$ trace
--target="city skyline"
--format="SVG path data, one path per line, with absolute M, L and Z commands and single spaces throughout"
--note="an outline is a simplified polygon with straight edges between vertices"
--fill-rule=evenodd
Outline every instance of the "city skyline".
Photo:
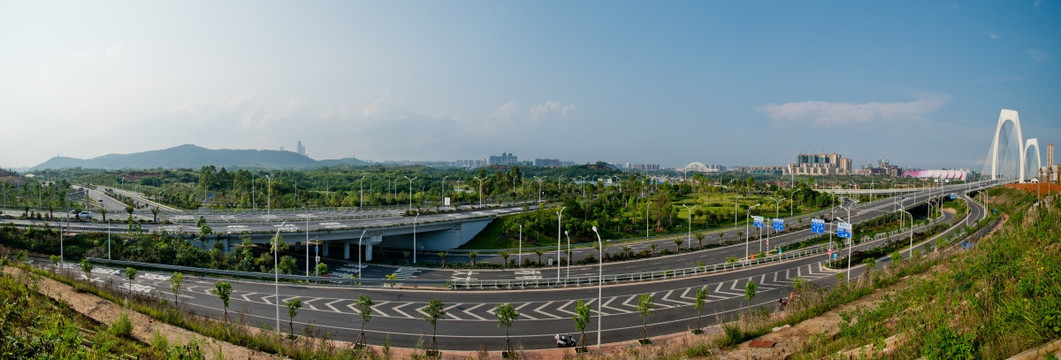
M 372 161 L 477 159 L 507 151 L 527 159 L 653 163 L 676 168 L 687 164 L 786 165 L 798 153 L 838 152 L 853 159 L 856 167 L 886 156 L 909 167 L 981 169 L 1000 108 L 1019 110 L 1025 137 L 1037 137 L 1042 144 L 1061 141 L 1061 105 L 1051 99 L 1060 91 L 1058 3 L 1045 1 L 981 4 L 908 2 L 877 4 L 771 2 L 764 4 L 682 2 L 662 4 L 597 2 L 473 3 L 355 3 L 208 2 L 148 3 L 5 2 L 0 5 L 0 31 L 9 40 L 0 45 L 0 118 L 0 168 L 30 168 L 56 155 L 83 158 L 156 150 L 188 143 L 215 149 L 274 149 L 301 141 L 317 160 L 353 157 Z

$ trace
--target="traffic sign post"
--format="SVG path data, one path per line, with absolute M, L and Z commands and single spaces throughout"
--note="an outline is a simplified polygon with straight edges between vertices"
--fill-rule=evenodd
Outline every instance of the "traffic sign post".
M 773 225 L 773 229 L 775 232 L 779 232 L 784 231 L 784 219 L 776 218 L 774 218 L 772 223 Z
M 825 223 L 823 219 L 812 219 L 811 229 L 812 233 L 819 234 L 825 234 Z
M 853 237 L 852 224 L 844 222 L 839 222 L 837 229 L 837 236 L 841 238 L 851 239 Z
M 761 216 L 753 216 L 753 225 L 754 227 L 763 228 L 764 226 L 764 218 Z

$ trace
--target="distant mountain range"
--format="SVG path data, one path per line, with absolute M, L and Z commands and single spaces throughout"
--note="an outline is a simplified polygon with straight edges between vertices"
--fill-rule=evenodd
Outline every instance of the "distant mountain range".
M 326 160 L 318 161 L 294 152 L 271 150 L 260 150 L 208 149 L 193 145 L 187 144 L 166 149 L 127 154 L 109 154 L 90 159 L 79 159 L 68 157 L 54 157 L 43 163 L 32 168 L 32 170 L 75 168 L 116 170 L 123 169 L 168 169 L 185 168 L 198 169 L 204 166 L 213 165 L 217 167 L 236 168 L 293 169 L 347 165 L 366 165 L 366 162 L 353 158 Z

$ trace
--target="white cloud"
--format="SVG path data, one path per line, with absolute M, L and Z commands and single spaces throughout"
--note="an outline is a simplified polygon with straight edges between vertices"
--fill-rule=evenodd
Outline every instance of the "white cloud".
M 569 116 L 575 109 L 576 108 L 575 104 L 572 103 L 563 107 L 561 111 L 561 115 L 565 117 Z
M 362 108 L 361 115 L 366 118 L 378 117 L 393 113 L 401 106 L 402 100 L 396 100 L 391 96 L 390 91 L 385 91 L 383 95 L 370 104 Z
M 498 119 L 509 120 L 513 119 L 517 117 L 520 110 L 518 106 L 515 102 L 509 101 L 498 108 L 494 113 L 489 116 L 491 118 Z
M 1050 55 L 1047 51 L 1040 49 L 1032 49 L 1027 52 L 1035 62 L 1041 62 L 1049 59 Z
M 567 117 L 575 108 L 575 104 L 562 105 L 559 101 L 553 100 L 547 100 L 546 102 L 533 106 L 525 113 L 516 103 L 511 101 L 506 103 L 501 106 L 492 114 L 489 117 L 493 119 L 508 120 L 516 120 L 521 119 L 538 120 L 559 114 L 561 116 Z
M 1042 0 L 1035 0 L 1033 3 L 1034 7 L 1039 9 L 1042 2 Z
M 992 32 L 987 32 L 987 36 L 992 40 L 997 40 L 999 36 L 996 33 Z
M 949 101 L 949 96 L 937 94 L 919 96 L 917 100 L 909 102 L 893 102 L 845 103 L 818 101 L 794 102 L 782 104 L 770 104 L 760 108 L 775 124 L 784 123 L 808 123 L 819 126 L 867 123 L 894 120 L 903 120 L 920 118 L 939 109 Z

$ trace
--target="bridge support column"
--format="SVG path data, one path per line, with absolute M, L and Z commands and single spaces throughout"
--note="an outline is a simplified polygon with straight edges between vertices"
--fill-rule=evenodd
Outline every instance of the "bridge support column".
M 373 257 L 372 253 L 373 247 L 372 245 L 368 244 L 365 247 L 364 251 L 365 261 L 372 261 Z
M 231 251 L 230 244 L 230 240 L 226 238 L 227 239 L 223 240 L 223 253 L 225 254 L 229 254 Z
M 324 257 L 328 257 L 329 255 L 329 243 L 327 242 L 322 242 L 321 246 L 322 244 L 321 255 Z
M 351 245 L 349 241 L 343 241 L 343 245 L 344 251 L 343 256 L 344 260 L 349 260 L 350 258 L 350 245 Z

